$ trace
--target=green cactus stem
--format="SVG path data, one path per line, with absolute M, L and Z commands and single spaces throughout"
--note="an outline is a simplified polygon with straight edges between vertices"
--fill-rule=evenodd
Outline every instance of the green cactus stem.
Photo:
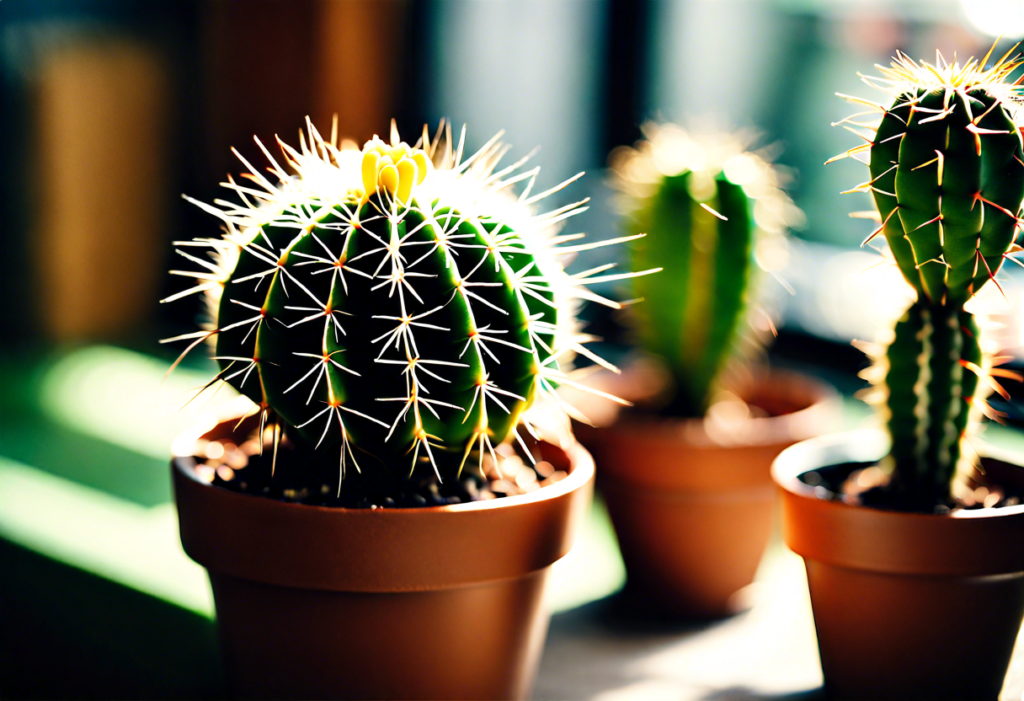
M 191 273 L 210 296 L 212 324 L 208 330 L 178 338 L 215 341 L 221 378 L 250 398 L 265 421 L 281 422 L 292 438 L 311 446 L 339 446 L 341 471 L 368 456 L 378 466 L 431 464 L 439 479 L 458 473 L 474 451 L 480 461 L 507 437 L 522 440 L 517 425 L 536 431 L 526 411 L 542 399 L 564 410 L 553 389 L 560 383 L 577 384 L 567 366 L 588 338 L 576 332 L 572 309 L 577 299 L 591 299 L 614 307 L 618 304 L 587 291 L 586 285 L 619 275 L 566 274 L 558 257 L 574 250 L 555 235 L 559 222 L 585 209 L 585 200 L 536 216 L 531 205 L 560 188 L 530 196 L 536 172 L 524 175 L 496 168 L 505 149 L 496 136 L 474 156 L 462 158 L 465 132 L 455 148 L 448 128 L 411 146 L 401 141 L 393 124 L 390 144 L 375 138 L 360 149 L 323 139 L 311 125 L 299 151 L 282 144 L 287 170 L 266 152 L 276 184 L 249 165 L 252 184 L 227 183 L 242 201 L 217 207 L 197 203 L 226 224 L 224 239 L 199 239 L 186 245 L 208 246 L 218 253 L 214 264 L 180 250 L 208 272 Z M 509 195 L 509 186 L 530 177 L 521 196 Z
M 981 366 L 984 361 L 979 341 L 979 330 L 972 314 L 951 305 L 932 305 L 926 300 L 919 300 L 910 307 L 896 325 L 894 337 L 885 354 L 887 369 L 884 382 L 888 390 L 888 428 L 893 440 L 890 458 L 896 470 L 893 488 L 905 500 L 932 506 L 946 499 L 962 453 L 961 437 L 967 434 L 974 403 L 979 399 Z
M 620 149 L 611 156 L 616 185 L 626 195 L 627 225 L 631 233 L 647 232 L 648 236 L 630 243 L 633 269 L 643 270 L 659 264 L 667 273 L 638 279 L 633 282 L 636 294 L 646 302 L 636 309 L 638 337 L 644 349 L 665 359 L 676 380 L 676 395 L 667 412 L 684 416 L 703 416 L 722 371 L 739 350 L 756 288 L 759 257 L 768 246 L 779 247 L 780 234 L 801 216 L 782 191 L 777 172 L 763 155 L 746 151 L 744 142 L 732 135 L 709 135 L 697 140 L 676 125 L 644 125 L 645 137 L 635 148 Z
M 990 387 L 1006 394 L 993 376 L 1015 377 L 1014 373 L 995 369 L 973 317 L 963 307 L 994 277 L 1007 257 L 1021 248 L 1014 243 L 1021 222 L 1020 213 L 1024 190 L 1024 151 L 1014 117 L 1019 109 L 1021 87 L 1007 78 L 1022 62 L 1005 55 L 986 70 L 991 51 L 979 62 L 972 58 L 964 65 L 918 63 L 899 53 L 890 68 L 879 67 L 882 77 L 863 79 L 894 99 L 889 107 L 850 97 L 881 116 L 876 124 L 858 121 L 866 112 L 841 122 L 867 141 L 837 158 L 868 151 L 871 179 L 850 192 L 871 191 L 878 211 L 879 227 L 863 242 L 883 233 L 901 274 L 917 293 L 917 300 L 897 323 L 894 338 L 881 361 L 886 372 L 879 373 L 893 447 L 886 463 L 892 470 L 891 489 L 905 505 L 920 509 L 949 501 L 955 476 L 973 459 L 967 443 L 981 414 L 995 415 L 984 399 Z M 871 134 L 860 133 L 857 128 L 875 129 Z

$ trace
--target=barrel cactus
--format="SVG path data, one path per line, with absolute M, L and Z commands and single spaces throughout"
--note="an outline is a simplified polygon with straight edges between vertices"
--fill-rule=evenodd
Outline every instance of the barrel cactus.
M 575 353 L 591 355 L 575 325 L 572 309 L 582 299 L 618 305 L 585 289 L 588 284 L 617 277 L 600 270 L 570 275 L 562 268 L 564 256 L 591 244 L 565 244 L 578 236 L 556 236 L 560 222 L 584 210 L 586 199 L 537 215 L 533 205 L 572 181 L 532 195 L 537 169 L 519 171 L 524 161 L 498 168 L 507 149 L 496 136 L 472 156 L 464 157 L 465 129 L 456 145 L 447 126 L 431 138 L 426 129 L 414 146 L 402 141 L 393 123 L 388 144 L 376 137 L 361 147 L 324 138 L 309 123 L 298 150 L 281 142 L 283 166 L 260 144 L 270 165 L 269 177 L 245 161 L 247 182 L 226 182 L 236 200 L 197 205 L 222 220 L 225 236 L 184 242 L 178 252 L 203 270 L 175 272 L 198 279 L 198 286 L 173 297 L 204 291 L 210 303 L 210 328 L 172 339 L 190 341 L 189 350 L 209 338 L 223 379 L 251 399 L 264 424 L 280 425 L 295 442 L 323 449 L 337 447 L 341 471 L 369 460 L 378 466 L 431 464 L 439 479 L 459 473 L 474 452 L 480 459 L 509 437 L 523 441 L 518 426 L 534 431 L 527 410 L 542 399 L 571 412 L 554 393 L 558 384 L 579 385 L 568 367 Z M 194 255 L 187 246 L 212 249 L 213 260 Z M 520 195 L 509 194 L 515 183 L 526 183 Z
M 893 443 L 887 466 L 891 471 L 891 492 L 908 506 L 924 508 L 949 501 L 955 475 L 973 459 L 969 441 L 982 415 L 997 416 L 984 400 L 990 388 L 1006 394 L 995 378 L 1017 376 L 997 367 L 971 313 L 963 306 L 994 278 L 1004 261 L 1015 251 L 1024 189 L 1024 156 L 1017 117 L 1022 87 L 1008 78 L 1022 61 L 1008 58 L 1012 50 L 986 69 L 992 51 L 982 59 L 950 64 L 940 57 L 934 66 L 899 54 L 880 77 L 863 79 L 890 97 L 888 105 L 853 99 L 869 109 L 842 122 L 866 141 L 837 158 L 867 154 L 871 179 L 853 190 L 872 192 L 879 226 L 864 242 L 883 234 L 899 270 L 918 296 L 899 321 L 875 372 L 881 402 Z M 881 116 L 874 122 L 862 121 L 868 113 Z
M 693 137 L 676 124 L 645 124 L 645 137 L 632 148 L 620 148 L 611 156 L 615 185 L 624 195 L 630 233 L 646 232 L 648 236 L 631 242 L 632 265 L 636 271 L 662 265 L 665 274 L 635 279 L 634 290 L 646 303 L 636 308 L 637 330 L 644 349 L 664 359 L 675 377 L 676 393 L 668 412 L 684 416 L 703 416 L 723 369 L 742 348 L 751 310 L 766 311 L 755 301 L 760 273 L 777 265 L 784 231 L 802 216 L 782 190 L 782 178 L 765 153 L 747 150 L 750 140 L 742 135 L 718 133 Z

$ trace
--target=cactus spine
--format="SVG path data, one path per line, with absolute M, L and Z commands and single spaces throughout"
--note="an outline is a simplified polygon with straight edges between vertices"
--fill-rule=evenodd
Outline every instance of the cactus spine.
M 633 148 L 618 149 L 611 158 L 617 188 L 627 196 L 628 227 L 632 233 L 647 232 L 647 236 L 631 243 L 632 264 L 636 271 L 662 265 L 667 273 L 634 280 L 635 292 L 647 302 L 637 309 L 639 338 L 644 348 L 666 360 L 676 380 L 676 398 L 668 411 L 685 416 L 702 416 L 707 408 L 717 379 L 736 351 L 747 317 L 756 276 L 756 254 L 764 255 L 766 246 L 777 246 L 780 234 L 801 215 L 782 191 L 778 174 L 764 155 L 747 151 L 742 140 L 730 135 L 708 135 L 697 140 L 674 124 L 644 126 L 645 138 Z
M 1006 80 L 1022 62 L 1008 58 L 1012 50 L 986 70 L 991 51 L 979 62 L 972 58 L 964 65 L 918 63 L 900 54 L 879 78 L 865 78 L 865 82 L 894 98 L 889 107 L 855 99 L 882 115 L 876 126 L 857 121 L 858 115 L 843 122 L 876 130 L 870 136 L 858 133 L 868 142 L 837 158 L 868 151 L 871 179 L 853 190 L 872 192 L 880 225 L 864 243 L 883 233 L 900 272 L 917 293 L 917 300 L 900 319 L 885 355 L 883 393 L 893 447 L 888 461 L 892 469 L 892 490 L 909 505 L 926 508 L 949 500 L 951 487 L 979 413 L 993 414 L 982 395 L 991 387 L 1004 392 L 992 376 L 1015 376 L 1004 370 L 992 369 L 993 359 L 984 353 L 978 326 L 963 306 L 992 279 L 1010 253 L 1021 249 L 1015 245 L 1024 190 L 1024 151 L 1014 116 L 1019 108 L 1021 87 Z
M 185 244 L 214 249 L 218 261 L 212 263 L 181 249 L 180 254 L 204 267 L 205 272 L 182 272 L 199 279 L 198 289 L 210 295 L 212 327 L 178 339 L 214 340 L 221 378 L 252 399 L 264 422 L 279 420 L 293 437 L 312 446 L 339 445 L 341 471 L 368 456 L 384 465 L 429 462 L 439 477 L 459 472 L 473 451 L 481 457 L 516 431 L 520 419 L 532 431 L 526 412 L 539 398 L 559 402 L 552 391 L 557 383 L 576 384 L 565 365 L 587 338 L 576 333 L 571 308 L 580 297 L 616 305 L 585 290 L 586 284 L 616 275 L 567 275 L 557 257 L 574 249 L 559 246 L 553 233 L 559 222 L 585 209 L 585 200 L 537 216 L 531 205 L 561 187 L 530 197 L 537 170 L 515 174 L 516 166 L 495 170 L 506 149 L 495 137 L 473 156 L 463 159 L 464 135 L 453 149 L 450 128 L 410 146 L 401 140 L 393 123 L 390 144 L 375 138 L 362 148 L 322 138 L 311 124 L 298 150 L 283 144 L 284 168 L 264 148 L 275 183 L 248 164 L 250 184 L 226 183 L 241 201 L 199 206 L 224 221 L 224 239 L 201 238 Z M 518 199 L 507 193 L 510 185 L 527 179 L 529 185 Z

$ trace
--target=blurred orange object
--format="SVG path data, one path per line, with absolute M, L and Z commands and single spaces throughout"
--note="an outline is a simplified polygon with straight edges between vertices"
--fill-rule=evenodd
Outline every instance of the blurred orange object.
M 108 35 L 77 39 L 46 52 L 34 80 L 37 151 L 33 210 L 37 213 L 31 247 L 37 273 L 40 326 L 46 335 L 58 341 L 121 335 L 151 317 L 159 290 L 166 222 L 168 72 L 155 51 L 131 39 Z

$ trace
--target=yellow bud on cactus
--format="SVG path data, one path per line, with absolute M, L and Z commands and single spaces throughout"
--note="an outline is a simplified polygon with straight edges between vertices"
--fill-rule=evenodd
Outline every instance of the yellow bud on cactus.
M 404 205 L 410 201 L 414 186 L 422 183 L 429 171 L 431 162 L 426 153 L 421 149 L 410 147 L 405 141 L 389 146 L 376 136 L 364 145 L 362 152 L 362 179 L 364 191 L 362 202 L 368 201 L 375 192 L 382 190 L 392 194 L 398 204 Z

